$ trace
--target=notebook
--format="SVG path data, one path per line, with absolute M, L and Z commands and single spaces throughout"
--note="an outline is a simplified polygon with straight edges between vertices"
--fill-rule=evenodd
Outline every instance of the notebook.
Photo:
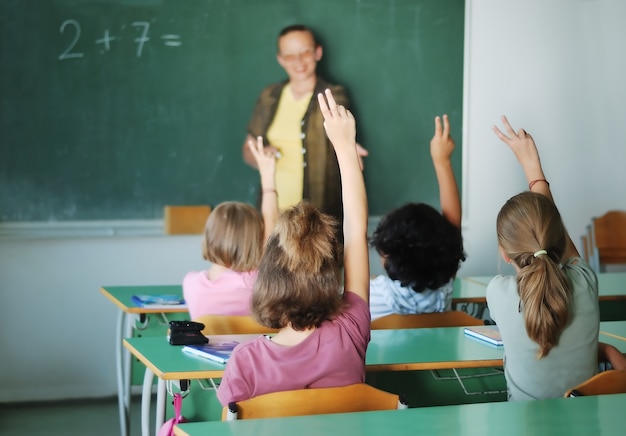
M 208 344 L 192 345 L 186 345 L 182 347 L 183 352 L 191 354 L 211 360 L 220 363 L 225 364 L 231 356 L 233 349 L 240 343 L 236 341 L 232 341 L 230 342 L 209 342 Z
M 134 304 L 139 307 L 158 309 L 163 309 L 175 307 L 180 308 L 186 307 L 184 299 L 177 295 L 166 295 L 134 295 L 130 298 Z
M 472 337 L 496 346 L 502 346 L 503 344 L 501 336 L 497 326 L 489 325 L 479 326 L 466 327 L 464 330 L 465 335 Z

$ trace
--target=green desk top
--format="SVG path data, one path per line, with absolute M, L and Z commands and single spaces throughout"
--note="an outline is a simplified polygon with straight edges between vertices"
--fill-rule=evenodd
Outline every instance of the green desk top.
M 300 436 L 340 434 L 365 436 L 400 435 L 429 435 L 487 436 L 494 435 L 520 436 L 565 435 L 572 436 L 625 435 L 625 425 L 623 417 L 626 406 L 626 394 L 609 395 L 517 402 L 500 402 L 417 408 L 402 410 L 350 413 L 282 418 L 274 418 L 225 422 L 218 421 L 181 424 L 177 426 L 176 434 L 180 436 L 213 435 L 243 435 L 267 436 L 296 434 Z
M 177 295 L 182 297 L 182 285 L 145 285 L 141 286 L 103 286 L 99 290 L 117 306 L 126 313 L 176 313 L 187 312 L 187 308 L 179 306 L 158 309 L 141 307 L 136 306 L 130 298 L 134 295 L 140 295 L 144 294 L 151 295 Z
M 473 276 L 469 277 L 457 277 L 454 282 L 453 303 L 460 303 L 467 302 L 482 303 L 486 302 L 486 287 L 493 276 Z M 599 300 L 621 300 L 626 299 L 626 272 L 604 272 L 597 273 L 599 288 Z
M 435 328 L 376 330 L 371 332 L 371 339 L 366 356 L 366 366 L 368 371 L 392 371 L 502 366 L 503 349 L 491 346 L 465 336 L 462 327 L 448 327 L 446 328 Z M 218 378 L 222 376 L 225 366 L 196 356 L 192 356 L 182 352 L 181 346 L 171 346 L 164 337 L 139 337 L 124 339 L 124 345 L 156 375 L 164 379 L 185 379 Z M 611 344 L 626 352 L 626 340 L 614 337 L 618 335 L 626 338 L 626 321 L 608 321 L 600 323 L 600 340 Z M 250 340 L 255 335 L 231 335 L 228 339 Z
M 626 272 L 606 272 L 602 273 L 597 273 L 599 288 L 599 300 L 615 300 L 626 299 Z
M 173 294 L 182 295 L 182 285 L 155 285 L 133 286 L 104 286 L 99 290 L 121 309 L 128 313 L 177 312 L 185 312 L 186 309 L 177 308 L 167 309 L 152 309 L 136 307 L 131 300 L 131 296 L 135 294 Z M 453 303 L 482 303 L 486 302 L 485 294 L 487 285 L 493 276 L 474 276 L 472 277 L 457 277 L 454 282 Z M 609 300 L 626 299 L 626 272 L 608 272 L 598 274 L 600 300 Z
M 603 342 L 607 342 L 619 348 L 622 352 L 626 352 L 626 321 L 611 321 L 607 322 L 602 322 L 600 326 L 600 340 Z
M 479 342 L 465 336 L 462 327 L 380 330 L 372 331 L 372 338 L 366 354 L 367 371 L 438 369 L 502 366 L 503 349 Z M 218 378 L 222 376 L 225 366 L 200 357 L 189 355 L 183 352 L 180 346 L 171 346 L 163 337 L 139 337 L 124 339 L 124 345 L 156 375 L 163 379 L 185 379 Z M 250 335 L 243 335 L 243 340 L 250 339 Z M 236 338 L 236 334 L 228 338 Z

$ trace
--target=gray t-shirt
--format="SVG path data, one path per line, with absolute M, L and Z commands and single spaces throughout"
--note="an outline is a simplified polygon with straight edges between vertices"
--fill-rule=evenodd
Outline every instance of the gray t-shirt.
M 490 282 L 485 292 L 491 316 L 498 326 L 504 342 L 505 358 L 505 376 L 507 381 L 508 399 L 512 401 L 562 397 L 567 390 L 583 382 L 597 372 L 597 351 L 599 327 L 598 288 L 597 278 L 591 267 L 580 258 L 576 257 L 564 263 L 563 269 L 572 282 L 573 300 L 568 324 L 561 334 L 558 344 L 542 359 L 537 358 L 539 346 L 529 338 L 526 332 L 523 315 L 519 310 L 520 302 L 515 276 L 496 276 Z

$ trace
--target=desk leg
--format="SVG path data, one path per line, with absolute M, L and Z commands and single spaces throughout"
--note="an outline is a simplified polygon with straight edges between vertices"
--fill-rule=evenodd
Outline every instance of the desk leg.
M 152 390 L 152 386 L 154 375 L 152 371 L 148 368 L 146 368 L 144 376 L 142 391 L 141 418 L 141 428 L 142 436 L 149 436 L 150 432 L 150 426 L 149 422 L 150 418 L 150 410 Z M 158 431 L 159 427 L 155 430 Z
M 166 386 L 166 381 L 160 377 L 158 378 L 157 391 L 156 416 L 155 424 L 157 433 L 162 426 L 164 422 L 165 414 L 165 403 L 167 395 Z
M 130 380 L 127 376 L 130 371 L 126 371 L 125 364 L 126 358 L 129 353 L 125 351 L 123 345 L 127 324 L 126 313 L 120 309 L 118 316 L 116 331 L 116 367 L 117 377 L 118 399 L 120 426 L 120 436 L 128 436 L 129 420 L 129 409 L 127 399 L 127 394 L 129 391 Z

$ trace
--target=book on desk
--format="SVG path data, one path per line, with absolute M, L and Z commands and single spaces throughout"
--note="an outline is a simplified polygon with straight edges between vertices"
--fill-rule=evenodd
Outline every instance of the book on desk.
M 192 345 L 187 345 L 183 346 L 182 350 L 187 353 L 214 361 L 220 363 L 225 364 L 231 356 L 233 349 L 240 343 L 236 341 L 231 341 L 229 342 L 209 342 L 208 344 Z
M 155 309 L 170 309 L 174 307 L 181 308 L 185 308 L 186 306 L 184 299 L 178 295 L 172 294 L 167 294 L 163 295 L 132 295 L 131 299 L 134 304 L 139 307 Z
M 464 327 L 464 334 L 472 338 L 474 338 L 494 346 L 502 346 L 503 342 L 498 327 L 493 325 L 487 325 L 483 326 Z

